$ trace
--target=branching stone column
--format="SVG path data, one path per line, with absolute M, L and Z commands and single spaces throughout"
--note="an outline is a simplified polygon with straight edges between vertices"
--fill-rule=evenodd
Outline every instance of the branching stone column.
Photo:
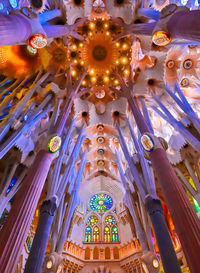
M 199 264 L 200 242 L 200 222 L 176 174 L 173 168 L 168 159 L 165 151 L 158 138 L 151 134 L 146 122 L 140 110 L 135 98 L 131 93 L 134 88 L 134 84 L 129 77 L 128 87 L 116 71 L 115 74 L 118 78 L 122 87 L 123 94 L 127 99 L 136 122 L 141 134 L 149 136 L 153 141 L 153 145 L 154 147 L 147 152 L 152 163 L 152 166 L 155 172 L 163 193 L 165 197 L 166 203 L 169 209 L 180 241 L 189 266 L 192 273 L 199 273 Z
M 31 273 L 37 273 L 41 271 L 43 260 L 41 257 L 44 257 L 46 248 L 48 243 L 49 236 L 52 224 L 57 207 L 57 197 L 55 196 L 48 200 L 45 200 L 42 205 L 40 210 L 40 214 L 43 216 L 39 218 L 39 221 L 35 235 L 35 238 L 31 247 L 31 251 L 29 255 L 29 258 L 26 264 L 24 272 Z M 38 245 L 40 246 L 38 249 Z

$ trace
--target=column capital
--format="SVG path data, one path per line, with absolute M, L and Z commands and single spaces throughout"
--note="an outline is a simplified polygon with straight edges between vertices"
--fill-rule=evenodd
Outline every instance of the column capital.
M 40 211 L 41 214 L 46 213 L 47 213 L 51 216 L 54 216 L 57 209 L 58 201 L 58 200 L 57 196 L 53 196 L 53 197 L 47 200 L 44 200 L 41 206 Z
M 155 199 L 150 196 L 151 195 L 147 195 L 145 199 L 145 206 L 149 214 L 152 215 L 157 212 L 161 212 L 159 213 L 163 214 L 163 209 L 161 203 L 159 199 Z

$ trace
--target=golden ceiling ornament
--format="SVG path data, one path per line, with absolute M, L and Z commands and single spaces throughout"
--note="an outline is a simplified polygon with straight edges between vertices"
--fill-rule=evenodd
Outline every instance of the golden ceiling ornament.
M 118 56 L 118 50 L 115 42 L 113 42 L 112 38 L 108 32 L 101 33 L 97 33 L 93 32 L 91 36 L 89 36 L 88 40 L 81 49 L 81 59 L 83 60 L 86 67 L 90 67 L 91 74 L 94 74 L 94 76 L 100 75 L 104 75 L 105 71 L 107 70 L 111 70 L 114 65 L 115 67 L 115 62 Z M 107 78 L 103 79 L 106 83 L 107 79 Z M 91 72 L 94 70 L 94 73 Z

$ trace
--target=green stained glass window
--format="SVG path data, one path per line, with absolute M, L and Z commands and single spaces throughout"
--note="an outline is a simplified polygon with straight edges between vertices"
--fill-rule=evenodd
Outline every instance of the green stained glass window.
M 111 197 L 106 194 L 100 193 L 95 195 L 90 199 L 90 204 L 89 202 L 90 207 L 93 211 L 100 212 L 105 212 L 109 210 L 109 208 L 110 210 L 113 204 L 113 201 Z
M 95 216 L 90 216 L 88 219 L 88 224 L 93 226 L 97 224 L 98 222 L 98 218 Z
M 115 219 L 112 215 L 108 215 L 105 219 L 106 226 L 107 225 L 111 225 L 115 224 L 116 220 Z

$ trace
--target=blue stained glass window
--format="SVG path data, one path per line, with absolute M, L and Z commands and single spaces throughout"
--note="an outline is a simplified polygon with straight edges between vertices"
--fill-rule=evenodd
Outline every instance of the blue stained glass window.
M 17 181 L 17 177 L 14 176 L 11 181 L 9 186 L 6 192 L 8 194 Z
M 90 244 L 91 241 L 92 231 L 91 227 L 86 227 L 85 234 L 85 242 L 89 242 Z
M 93 211 L 100 212 L 104 212 L 109 210 L 109 208 L 110 210 L 113 204 L 113 201 L 111 197 L 106 194 L 100 193 L 95 195 L 90 199 L 90 207 Z
M 3 3 L 0 3 L 0 10 L 3 10 L 4 8 L 4 7 Z

